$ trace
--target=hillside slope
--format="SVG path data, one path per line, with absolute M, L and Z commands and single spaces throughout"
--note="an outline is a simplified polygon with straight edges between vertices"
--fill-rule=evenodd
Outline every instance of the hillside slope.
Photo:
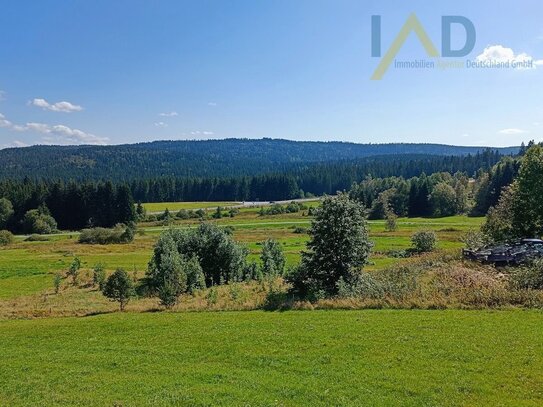
M 485 147 L 468 147 L 431 144 L 361 144 L 338 142 L 301 142 L 276 139 L 226 139 L 220 140 L 186 141 L 159 141 L 147 143 L 106 146 L 36 146 L 0 150 L 0 178 L 19 178 L 29 177 L 91 179 L 130 179 L 142 177 L 173 176 L 181 177 L 238 176 L 291 170 L 310 163 L 340 161 L 380 155 L 443 155 L 454 156 L 472 154 L 482 151 Z M 495 149 L 503 154 L 517 153 L 517 147 Z

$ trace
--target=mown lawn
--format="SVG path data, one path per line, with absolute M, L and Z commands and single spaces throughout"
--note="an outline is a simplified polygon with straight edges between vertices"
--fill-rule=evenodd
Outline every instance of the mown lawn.
M 543 313 L 539 311 L 420 311 L 366 310 L 362 311 L 329 311 L 251 312 L 111 314 L 91 317 L 1 321 L 0 405 L 20 406 L 79 405 L 106 406 L 164 405 L 195 406 L 214 405 L 233 406 L 306 405 L 378 406 L 382 405 L 433 406 L 542 406 L 543 399 Z

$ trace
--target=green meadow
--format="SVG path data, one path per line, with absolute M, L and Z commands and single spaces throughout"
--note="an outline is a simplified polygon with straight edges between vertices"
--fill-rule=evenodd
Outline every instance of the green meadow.
M 51 318 L 27 321 L 23 320 L 1 321 L 2 365 L 0 372 L 0 405 L 21 406 L 35 405 L 152 406 L 297 406 L 301 405 L 336 406 L 541 406 L 543 401 L 543 314 L 539 311 L 476 311 L 364 310 L 360 311 L 216 312 L 181 313 L 118 313 L 81 318 Z
M 139 232 L 133 243 L 118 245 L 89 245 L 77 243 L 78 233 L 67 232 L 51 236 L 44 242 L 25 242 L 22 237 L 18 237 L 15 243 L 7 247 L 0 248 L 0 301 L 25 295 L 37 295 L 52 288 L 54 273 L 65 271 L 75 256 L 81 258 L 83 269 L 91 269 L 96 263 L 103 263 L 110 272 L 119 267 L 143 276 L 152 252 L 153 246 L 161 231 L 168 227 L 155 224 L 139 224 Z M 245 244 L 250 251 L 250 259 L 258 261 L 261 248 L 260 243 L 270 237 L 278 240 L 283 246 L 288 264 L 293 265 L 299 261 L 300 253 L 305 247 L 308 237 L 304 230 L 310 226 L 311 219 L 305 212 L 268 216 L 259 216 L 256 208 L 241 209 L 240 214 L 232 218 L 226 217 L 211 221 L 223 226 L 232 227 L 235 239 Z M 440 250 L 458 250 L 462 245 L 461 238 L 468 230 L 478 228 L 483 218 L 471 218 L 463 216 L 455 216 L 446 218 L 399 218 L 397 231 L 387 233 L 384 221 L 369 221 L 371 238 L 375 244 L 368 270 L 381 268 L 402 260 L 391 256 L 392 252 L 409 248 L 411 234 L 420 229 L 431 229 L 436 231 L 439 239 L 438 246 Z M 192 227 L 198 222 L 197 221 L 179 221 L 171 227 Z M 200 203 L 187 203 L 196 205 Z

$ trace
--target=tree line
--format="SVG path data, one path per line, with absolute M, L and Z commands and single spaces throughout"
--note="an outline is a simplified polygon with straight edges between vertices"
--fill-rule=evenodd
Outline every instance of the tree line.
M 6 180 L 0 182 L 0 229 L 7 229 L 16 233 L 50 233 L 57 229 L 70 230 L 77 230 L 87 227 L 111 227 L 120 223 L 128 224 L 136 219 L 134 202 L 130 189 L 125 185 L 115 185 L 111 182 L 94 182 L 80 183 L 72 182 L 64 183 L 60 181 L 56 182 L 34 181 L 27 179 L 23 181 Z

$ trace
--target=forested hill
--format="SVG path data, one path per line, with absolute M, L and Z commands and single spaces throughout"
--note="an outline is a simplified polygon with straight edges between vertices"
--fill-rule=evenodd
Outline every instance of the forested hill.
M 0 150 L 0 178 L 20 179 L 25 177 L 36 178 L 77 179 L 110 179 L 115 181 L 167 176 L 180 177 L 230 177 L 299 170 L 312 163 L 325 163 L 350 160 L 373 156 L 398 155 L 426 155 L 457 156 L 477 153 L 485 149 L 484 147 L 466 147 L 435 144 L 360 144 L 340 142 L 302 142 L 277 139 L 227 139 L 221 140 L 186 141 L 159 141 L 147 143 L 107 146 L 36 146 Z M 502 154 L 517 154 L 518 147 L 496 149 Z

